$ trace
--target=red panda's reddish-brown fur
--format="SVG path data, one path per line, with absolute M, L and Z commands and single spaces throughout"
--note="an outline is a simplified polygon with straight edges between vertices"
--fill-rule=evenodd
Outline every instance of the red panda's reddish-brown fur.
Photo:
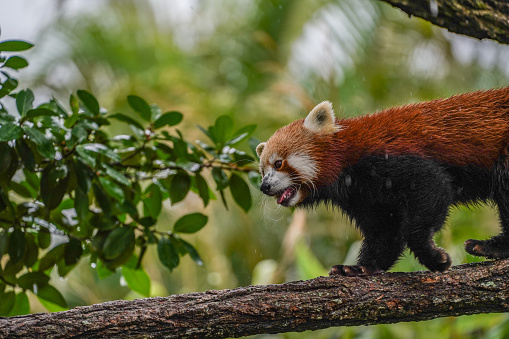
M 278 130 L 272 138 L 275 145 L 287 143 L 288 140 L 299 140 L 289 148 L 294 152 L 300 149 L 314 156 L 318 165 L 318 184 L 327 184 L 334 180 L 343 167 L 353 164 L 366 155 L 415 155 L 425 158 L 429 157 L 448 164 L 460 166 L 471 165 L 489 168 L 502 156 L 508 154 L 509 138 L 509 86 L 501 89 L 474 92 L 457 95 L 452 97 L 387 109 L 373 114 L 347 119 L 337 119 L 335 123 L 341 126 L 340 132 L 330 135 L 316 135 L 301 127 L 305 119 L 296 121 Z
M 341 144 L 348 145 L 349 149 L 346 153 L 351 157 L 361 157 L 361 152 L 374 153 L 386 152 L 392 155 L 411 154 L 435 159 L 453 165 L 475 165 L 487 168 L 491 167 L 500 156 L 506 153 L 509 140 L 509 87 L 497 90 L 480 91 L 458 95 L 447 99 L 436 100 L 389 109 L 368 116 L 338 121 L 345 128 L 336 135 Z

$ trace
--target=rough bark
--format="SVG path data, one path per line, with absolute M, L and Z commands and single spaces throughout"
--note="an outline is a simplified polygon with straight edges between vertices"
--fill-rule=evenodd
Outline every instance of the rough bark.
M 408 14 L 422 18 L 434 24 L 447 29 L 452 32 L 470 36 L 480 39 L 486 38 L 495 40 L 505 44 L 509 43 L 509 3 L 505 0 L 382 0 L 402 10 Z
M 333 326 L 365 325 L 425 320 L 440 317 L 509 311 L 509 260 L 496 261 L 456 266 L 445 273 L 419 272 L 409 273 L 388 273 L 365 277 L 321 277 L 311 280 L 264 286 L 250 286 L 229 290 L 211 291 L 129 301 L 117 301 L 77 308 L 63 312 L 47 314 L 37 314 L 0 319 L 0 337 L 18 338 L 69 337 L 176 337 L 236 337 L 261 333 L 275 333 L 321 329 Z

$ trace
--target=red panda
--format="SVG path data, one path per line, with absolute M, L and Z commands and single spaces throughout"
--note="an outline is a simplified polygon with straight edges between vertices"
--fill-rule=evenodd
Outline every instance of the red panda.
M 502 233 L 487 240 L 467 240 L 464 247 L 469 254 L 491 258 L 509 258 L 509 86 L 505 88 L 461 94 L 448 98 L 387 109 L 370 115 L 346 119 L 335 119 L 332 104 L 326 101 L 319 104 L 306 117 L 281 128 L 266 142 L 259 144 L 256 150 L 260 160 L 260 171 L 263 177 L 260 189 L 264 194 L 276 197 L 278 204 L 290 207 L 313 207 L 321 203 L 329 204 L 340 208 L 354 221 L 364 237 L 357 265 L 335 265 L 329 273 L 348 276 L 365 275 L 386 271 L 392 267 L 407 246 L 421 263 L 432 271 L 445 271 L 452 265 L 449 255 L 435 244 L 432 236 L 442 228 L 452 205 L 494 201 L 499 211 Z

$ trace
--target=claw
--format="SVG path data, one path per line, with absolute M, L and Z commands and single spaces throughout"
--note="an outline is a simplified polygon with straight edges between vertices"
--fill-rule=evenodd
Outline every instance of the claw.
M 383 273 L 383 271 L 378 269 L 371 269 L 367 267 L 359 265 L 334 265 L 329 272 L 329 276 L 333 276 L 336 275 L 352 277 L 359 276 L 367 276 L 380 273 Z

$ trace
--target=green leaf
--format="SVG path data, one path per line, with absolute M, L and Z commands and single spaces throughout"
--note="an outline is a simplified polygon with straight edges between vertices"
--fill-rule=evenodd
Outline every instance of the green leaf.
M 245 140 L 247 138 L 253 133 L 257 126 L 258 125 L 252 124 L 251 125 L 247 125 L 241 128 L 234 133 L 234 137 L 226 142 L 226 145 L 234 146 Z
M 83 104 L 92 114 L 96 116 L 99 115 L 100 111 L 100 107 L 98 102 L 96 98 L 90 93 L 84 90 L 78 90 L 77 93 L 78 98 L 80 99 Z
M 25 235 L 26 243 L 24 258 L 24 264 L 27 268 L 31 268 L 36 262 L 37 261 L 39 252 L 38 251 L 38 247 L 36 243 L 35 242 L 35 237 L 34 235 L 29 233 Z
M 8 255 L 9 253 L 11 263 L 17 263 L 24 255 L 26 246 L 25 236 L 24 232 L 17 228 L 10 234 L 9 240 Z
M 50 164 L 43 171 L 41 177 L 40 186 L 41 198 L 47 209 L 51 210 L 55 208 L 59 205 L 63 198 L 67 190 L 70 178 L 69 171 L 66 165 L 64 164 L 57 166 Z
M 225 145 L 228 145 L 233 146 L 241 142 L 249 136 L 250 135 L 246 132 L 239 135 L 237 135 L 231 139 L 226 142 Z
M 12 291 L 10 291 L 10 292 L 4 293 L 0 293 L 0 297 L 2 301 L 0 304 L 0 316 L 5 317 L 3 316 L 7 316 L 13 307 L 15 303 L 16 294 Z
M 103 254 L 105 258 L 109 260 L 117 258 L 122 254 L 135 246 L 135 236 L 134 229 L 130 227 L 121 227 L 112 231 L 107 237 L 104 243 L 103 250 Z
M 8 40 L 6 41 L 0 42 L 0 51 L 13 52 L 18 51 L 22 51 L 30 49 L 34 45 L 32 44 L 24 41 L 14 40 Z
M 169 194 L 172 204 L 175 204 L 183 200 L 186 196 L 191 186 L 191 181 L 189 175 L 183 171 L 179 171 L 172 179 L 170 183 L 169 190 Z
M 128 213 L 134 220 L 138 220 L 139 218 L 139 214 L 135 204 L 131 200 L 127 199 L 125 199 L 123 203 L 120 207 L 121 211 L 125 213 Z
M 73 169 L 75 170 L 78 187 L 83 191 L 81 192 L 87 193 L 89 192 L 92 186 L 92 174 L 91 172 L 85 164 L 78 160 L 73 163 Z
M 71 237 L 69 243 L 65 244 L 64 253 L 64 257 L 65 265 L 72 265 L 77 263 L 81 257 L 83 253 L 83 249 L 81 245 L 81 241 L 77 239 Z
M 159 258 L 162 264 L 170 270 L 170 271 L 177 267 L 179 263 L 179 255 L 171 240 L 167 237 L 161 237 L 158 242 L 157 248 L 158 252 Z
M 66 265 L 65 260 L 61 260 L 57 262 L 57 271 L 59 276 L 63 278 L 64 277 L 71 271 L 73 270 L 76 264 Z
M 59 291 L 54 287 L 48 284 L 40 288 L 37 289 L 37 296 L 39 300 L 43 305 L 47 309 L 51 312 L 55 312 L 67 310 L 68 308 L 67 304 L 65 300 Z
M 129 106 L 136 112 L 140 114 L 141 118 L 146 121 L 150 121 L 152 116 L 151 108 L 145 100 L 137 96 L 133 95 L 129 95 L 127 98 Z
M 29 89 L 19 91 L 16 95 L 16 105 L 19 113 L 23 118 L 29 110 L 33 108 L 33 104 L 34 98 L 33 92 Z
M 46 108 L 36 108 L 34 109 L 29 109 L 26 113 L 26 117 L 31 119 L 34 118 L 44 116 L 55 116 L 59 117 L 60 115 L 59 113 L 50 109 Z
M 174 226 L 174 233 L 194 233 L 198 231 L 204 227 L 208 221 L 208 217 L 200 213 L 193 213 L 184 216 L 177 220 Z
M 145 214 L 147 216 L 157 219 L 162 209 L 162 194 L 159 185 L 153 183 L 148 186 L 143 195 L 143 200 L 142 198 Z
M 238 150 L 234 150 L 233 155 L 235 162 L 236 165 L 239 166 L 245 166 L 254 162 L 255 160 L 254 158 L 244 152 Z
M 24 134 L 23 129 L 16 124 L 14 123 L 6 123 L 1 126 L 0 127 L 0 142 L 3 141 L 8 141 L 21 138 Z
M 108 179 L 103 177 L 99 177 L 99 180 L 102 186 L 109 196 L 113 197 L 115 199 L 120 202 L 123 202 L 125 198 L 123 189 L 118 185 L 114 182 Z
M 122 113 L 116 113 L 108 116 L 108 118 L 116 119 L 117 120 L 127 123 L 127 124 L 136 128 L 143 132 L 144 130 L 144 128 L 139 122 L 127 115 Z
M 14 305 L 13 306 L 7 315 L 7 317 L 15 316 L 20 315 L 24 315 L 29 313 L 30 309 L 28 298 L 25 292 L 19 292 L 15 297 Z
M 9 183 L 14 173 L 17 169 L 17 154 L 15 150 L 9 146 L 8 142 L 0 142 L 0 185 L 4 185 Z
M 82 190 L 78 188 L 75 191 L 74 207 L 76 211 L 78 219 L 81 222 L 85 220 L 89 212 L 89 201 L 88 194 L 83 192 Z
M 215 136 L 218 143 L 224 143 L 231 138 L 233 130 L 233 121 L 231 117 L 227 115 L 222 115 L 217 118 L 215 122 L 213 130 Z
M 212 133 L 201 126 L 197 124 L 196 126 L 207 136 L 215 143 L 217 143 L 217 141 L 215 137 Z
M 208 185 L 206 181 L 201 175 L 197 173 L 195 177 L 196 186 L 198 190 L 198 193 L 203 202 L 205 207 L 208 205 L 209 201 L 210 198 Z
M 12 280 L 16 274 L 22 270 L 24 266 L 22 260 L 20 260 L 16 263 L 13 263 L 13 262 L 9 260 L 5 265 L 3 272 L 5 277 L 9 277 L 10 276 Z
M 118 162 L 122 161 L 120 157 L 114 150 L 110 148 L 105 145 L 97 143 L 91 143 L 87 144 L 79 145 L 75 148 L 77 152 L 84 157 L 96 156 L 96 154 L 104 155 L 114 161 Z
M 8 244 L 8 234 L 7 230 L 1 229 L 0 232 L 0 258 L 3 257 L 3 253 L 4 254 Z
M 254 188 L 259 189 L 261 185 L 261 182 L 262 178 L 259 172 L 254 171 L 250 171 L 248 174 L 248 178 L 250 183 L 251 183 Z
M 154 128 L 156 128 L 157 129 L 167 125 L 169 126 L 173 126 L 178 124 L 182 121 L 183 117 L 182 113 L 174 111 L 169 112 L 165 113 L 157 119 L 154 123 Z
M 28 135 L 29 139 L 37 145 L 37 149 L 40 155 L 46 158 L 50 159 L 54 159 L 56 153 L 53 145 L 51 141 L 41 132 L 34 127 L 29 127 L 24 125 L 23 128 L 26 134 Z
M 69 115 L 66 110 L 64 110 L 57 100 L 53 97 L 51 100 L 38 106 L 36 109 L 46 109 L 57 114 L 51 114 L 61 117 L 65 119 L 69 118 Z
M 222 201 L 224 206 L 227 211 L 228 209 L 228 205 L 224 195 L 224 190 L 220 190 L 219 193 L 220 193 L 221 201 Z
M 79 113 L 79 103 L 77 98 L 72 94 L 71 94 L 69 99 L 69 103 L 73 116 L 77 116 Z M 66 125 L 67 128 L 70 128 L 73 124 L 69 125 Z
M 17 283 L 18 285 L 24 289 L 28 289 L 32 290 L 37 289 L 33 287 L 36 285 L 38 289 L 39 288 L 44 286 L 44 285 L 48 284 L 50 277 L 45 274 L 41 272 L 28 272 L 18 278 Z
M 228 186 L 229 180 L 227 176 L 223 170 L 215 166 L 212 170 L 212 175 L 217 185 L 216 191 L 217 190 L 222 190 Z
M 82 147 L 80 147 L 84 145 L 79 145 L 76 147 L 76 151 L 78 155 L 77 160 L 78 158 L 79 162 L 94 168 L 96 167 L 96 153 L 87 151 L 87 150 Z
M 23 168 L 23 173 L 27 182 L 29 183 L 32 188 L 34 188 L 38 189 L 40 184 L 40 179 L 37 173 L 32 172 L 25 168 L 24 170 Z
M 110 276 L 114 273 L 114 271 L 106 267 L 106 266 L 101 259 L 97 261 L 96 270 L 97 274 L 99 278 L 100 279 L 104 279 Z
M 3 66 L 3 67 L 7 67 L 16 70 L 24 68 L 28 66 L 28 62 L 24 58 L 17 56 L 12 56 L 7 60 Z
M 63 256 L 64 254 L 65 244 L 60 244 L 51 249 L 43 258 L 41 258 L 38 269 L 38 271 L 42 271 L 41 272 L 53 267 Z
M 4 174 L 10 167 L 13 160 L 13 155 L 11 151 L 11 147 L 9 146 L 7 142 L 0 142 L 0 174 L 4 175 Z
M 248 212 L 252 205 L 252 200 L 250 191 L 248 186 L 244 180 L 239 176 L 237 174 L 233 173 L 230 178 L 230 184 L 229 182 L 231 192 L 234 200 L 245 212 Z
M 110 215 L 111 213 L 111 204 L 107 194 L 106 193 L 101 186 L 94 182 L 92 185 L 93 190 L 96 201 L 98 205 L 102 210 L 105 215 Z
M 51 243 L 51 234 L 45 229 L 40 229 L 37 234 L 37 241 L 39 248 L 44 249 L 48 248 Z
M 127 186 L 130 186 L 131 184 L 127 177 L 122 173 L 116 170 L 109 166 L 105 165 L 104 166 L 106 170 L 106 174 L 110 176 L 111 178 L 120 183 Z
M 123 266 L 122 269 L 122 274 L 125 279 L 128 286 L 132 290 L 146 297 L 150 297 L 150 278 L 144 270 L 140 268 L 136 269 Z
M 34 199 L 36 198 L 37 192 L 34 191 L 26 182 L 18 183 L 14 181 L 9 182 L 9 187 L 15 192 L 19 195 L 25 198 Z
M 179 240 L 183 245 L 187 252 L 195 262 L 197 264 L 200 266 L 203 266 L 203 261 L 200 256 L 196 249 L 189 243 L 183 240 L 184 239 L 179 239 Z
M 32 150 L 25 140 L 21 139 L 16 141 L 16 149 L 22 160 L 24 166 L 26 170 L 33 172 L 35 169 L 36 159 L 35 161 L 35 156 Z M 2 133 L 0 129 L 0 134 Z M 23 133 L 23 129 L 21 132 Z
M 258 154 L 257 156 L 256 148 L 261 142 L 260 140 L 254 137 L 251 137 L 248 142 L 248 143 L 253 155 L 257 158 L 255 159 L 259 159 Z

